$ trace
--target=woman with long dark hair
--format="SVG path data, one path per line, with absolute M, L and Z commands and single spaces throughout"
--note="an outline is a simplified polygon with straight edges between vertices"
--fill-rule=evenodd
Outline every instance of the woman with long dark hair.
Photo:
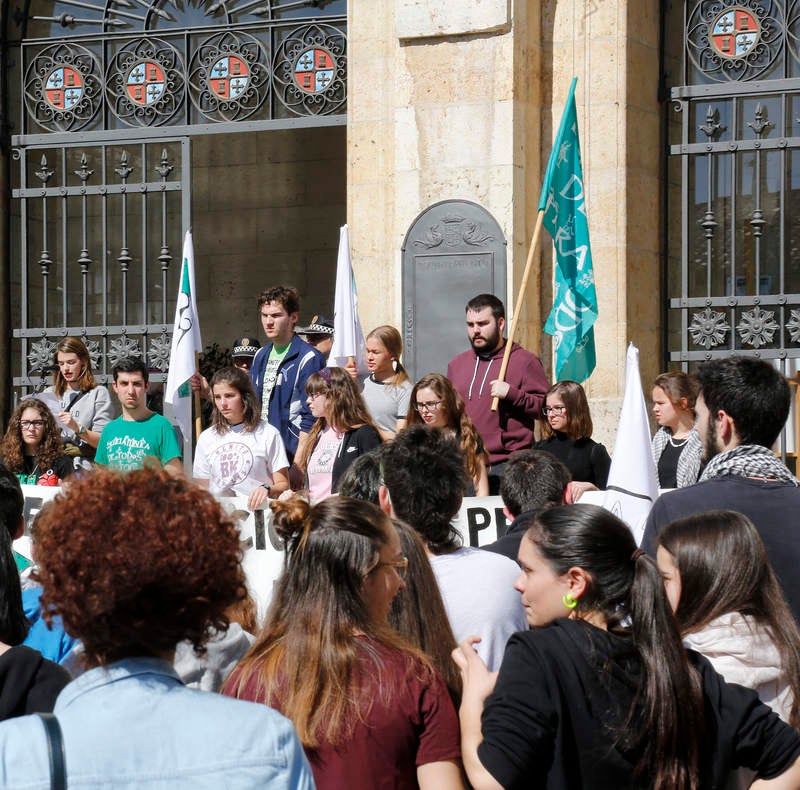
M 534 445 L 535 449 L 545 450 L 553 454 L 567 466 L 574 481 L 587 482 L 601 489 L 605 489 L 611 464 L 611 459 L 605 447 L 592 439 L 593 423 L 584 388 L 577 382 L 565 380 L 552 385 L 546 393 L 543 409 L 544 420 L 543 427 L 545 439 Z
M 407 562 L 391 519 L 371 503 L 339 496 L 331 497 L 313 506 L 296 497 L 285 503 L 273 503 L 275 531 L 286 541 L 286 561 L 261 635 L 223 687 L 223 693 L 275 707 L 293 722 L 312 765 L 318 790 L 385 787 L 430 790 L 462 789 L 456 714 L 442 678 L 425 655 L 409 646 L 386 622 L 393 598 L 402 588 Z
M 760 699 L 800 731 L 800 632 L 766 555 L 765 548 L 756 528 L 746 516 L 732 511 L 711 511 L 671 522 L 658 535 L 657 563 L 665 581 L 666 593 L 675 612 L 685 645 L 703 654 L 725 679 L 756 690 Z
M 0 446 L 0 453 L 6 466 L 16 474 L 22 484 L 57 486 L 64 479 L 70 476 L 74 470 L 72 458 L 65 454 L 60 431 L 51 412 L 43 402 L 36 398 L 24 398 L 18 404 L 12 415 L 7 430 Z
M 580 504 L 561 506 L 520 518 L 528 528 L 519 548 L 520 575 L 516 583 L 532 629 L 511 636 L 497 678 L 488 672 L 467 639 L 453 652 L 465 682 L 460 712 L 464 766 L 475 790 L 526 787 L 559 788 L 653 788 L 657 790 L 698 790 L 705 787 L 723 787 L 737 766 L 748 766 L 780 787 L 796 787 L 800 772 L 800 736 L 756 699 L 754 692 L 726 684 L 701 655 L 685 652 L 656 564 L 637 547 L 628 525 L 601 507 Z
M 316 419 L 301 452 L 295 460 L 296 464 L 305 474 L 306 489 L 312 503 L 320 501 L 336 490 L 340 476 L 356 458 L 381 444 L 381 437 L 351 376 L 343 368 L 327 367 L 311 375 L 306 382 L 307 401 L 312 414 Z M 280 498 L 287 499 L 297 492 L 287 491 Z
M 463 400 L 446 376 L 439 374 L 428 374 L 420 379 L 413 387 L 406 421 L 407 425 L 421 424 L 439 428 L 456 440 L 464 456 L 465 467 L 469 478 L 467 496 L 489 496 L 489 485 L 486 464 L 487 455 L 481 437 L 467 413 Z
M 248 506 L 252 509 L 260 508 L 271 498 L 275 498 L 289 487 L 288 472 L 289 465 L 282 439 L 276 428 L 260 418 L 260 410 L 250 378 L 244 371 L 235 367 L 227 367 L 215 372 L 210 385 L 214 404 L 211 427 L 202 432 L 198 440 L 194 458 L 193 475 L 195 482 L 210 489 L 215 495 L 239 495 L 248 497 Z
M 70 456 L 80 456 L 91 460 L 94 456 L 103 428 L 115 416 L 109 390 L 104 386 L 97 385 L 93 374 L 90 355 L 86 346 L 80 339 L 68 336 L 59 341 L 54 352 L 53 360 L 54 366 L 53 385 L 45 390 L 59 398 L 61 409 L 58 417 L 66 450 Z

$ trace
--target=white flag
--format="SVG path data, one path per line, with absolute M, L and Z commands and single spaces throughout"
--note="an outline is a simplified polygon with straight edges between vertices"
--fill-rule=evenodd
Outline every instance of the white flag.
M 164 392 L 164 401 L 173 407 L 174 419 L 183 433 L 184 447 L 191 448 L 192 430 L 192 393 L 188 380 L 196 370 L 195 352 L 202 352 L 202 344 L 197 311 L 196 298 L 193 245 L 191 231 L 187 231 L 184 240 L 180 281 L 175 313 L 170 360 L 167 380 Z M 190 460 L 184 451 L 184 465 Z
M 355 281 L 352 270 L 350 254 L 348 226 L 346 224 L 340 228 L 340 239 L 338 252 L 334 310 L 334 338 L 328 362 L 329 366 L 345 367 L 350 357 L 354 359 L 359 375 L 367 376 L 365 345 L 365 340 L 358 313 L 358 301 Z
M 637 544 L 641 541 L 646 520 L 652 506 L 659 493 L 657 475 L 651 448 L 651 436 L 647 409 L 640 378 L 638 349 L 630 342 L 627 353 L 625 391 L 608 480 L 604 506 L 613 512 L 630 526 Z

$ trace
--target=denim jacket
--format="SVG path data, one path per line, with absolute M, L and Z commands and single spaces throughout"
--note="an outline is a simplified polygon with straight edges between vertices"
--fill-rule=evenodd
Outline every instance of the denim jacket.
M 69 790 L 107 787 L 116 790 L 174 790 L 202 788 L 269 788 L 273 790 L 313 790 L 315 784 L 301 745 L 289 720 L 267 707 L 185 687 L 169 664 L 156 658 L 134 658 L 87 671 L 64 688 L 55 705 L 65 744 Z M 28 715 L 0 724 L 0 787 L 21 790 L 49 790 L 50 782 L 47 741 L 41 719 Z

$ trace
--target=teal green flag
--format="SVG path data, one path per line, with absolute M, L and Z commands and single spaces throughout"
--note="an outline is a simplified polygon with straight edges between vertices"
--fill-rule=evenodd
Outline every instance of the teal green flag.
M 553 145 L 540 196 L 539 211 L 544 211 L 543 224 L 553 238 L 557 262 L 554 291 L 554 305 L 543 330 L 554 337 L 556 376 L 558 380 L 568 379 L 581 382 L 587 379 L 596 366 L 596 359 L 593 326 L 599 314 L 593 273 L 582 171 L 576 109 L 574 94 L 577 78 L 573 78 L 557 137 Z

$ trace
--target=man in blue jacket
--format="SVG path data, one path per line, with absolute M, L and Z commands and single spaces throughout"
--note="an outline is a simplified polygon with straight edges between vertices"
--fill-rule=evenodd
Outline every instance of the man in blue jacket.
M 307 403 L 305 385 L 309 376 L 326 366 L 324 355 L 293 333 L 299 317 L 299 294 L 295 288 L 287 286 L 276 286 L 262 291 L 258 303 L 261 321 L 267 340 L 254 357 L 250 374 L 261 409 L 261 417 L 280 431 L 290 463 L 297 454 L 314 422 Z

